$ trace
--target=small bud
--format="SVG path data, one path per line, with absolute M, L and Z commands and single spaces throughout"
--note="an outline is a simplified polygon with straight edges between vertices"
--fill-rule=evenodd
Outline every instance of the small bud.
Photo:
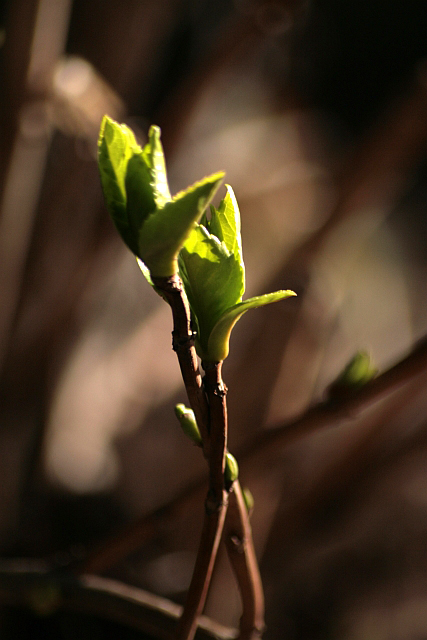
M 200 447 L 202 446 L 202 441 L 199 429 L 198 428 L 194 413 L 191 409 L 180 403 L 175 406 L 175 413 L 180 423 L 182 429 L 186 436 L 190 438 L 193 442 L 195 444 Z
M 238 463 L 232 454 L 228 453 L 227 452 L 226 456 L 224 476 L 225 484 L 227 490 L 229 490 L 234 481 L 237 480 L 239 473 Z
M 327 395 L 329 400 L 338 400 L 359 389 L 377 375 L 377 369 L 373 366 L 370 355 L 364 351 L 358 351 L 351 359 L 338 377 L 328 388 Z
M 254 500 L 253 496 L 251 492 L 248 488 L 244 488 L 242 492 L 245 505 L 249 515 L 252 513 L 254 506 Z

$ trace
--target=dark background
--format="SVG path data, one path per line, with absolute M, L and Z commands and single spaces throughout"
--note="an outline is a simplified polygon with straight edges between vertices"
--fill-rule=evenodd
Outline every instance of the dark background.
M 287 422 L 324 397 L 325 389 L 359 348 L 369 351 L 380 372 L 404 356 L 426 332 L 427 86 L 427 10 L 424 2 L 390 0 L 236 1 L 174 0 L 11 0 L 0 2 L 0 546 L 3 557 L 48 557 L 61 564 L 85 557 L 94 545 L 150 511 L 174 504 L 176 496 L 206 471 L 198 453 L 177 429 L 172 406 L 185 398 L 170 345 L 169 309 L 151 291 L 112 226 L 103 203 L 96 164 L 96 141 L 103 113 L 131 125 L 143 143 L 150 122 L 161 125 L 172 193 L 211 172 L 224 169 L 240 203 L 249 296 L 280 288 L 294 288 L 299 297 L 247 315 L 235 329 L 223 374 L 229 388 L 230 448 L 240 460 L 242 484 L 254 493 L 253 531 L 266 591 L 267 638 L 379 640 L 427 637 L 427 501 L 426 374 L 417 377 L 370 409 L 339 426 L 253 456 L 237 456 L 247 441 Z M 182 603 L 191 573 L 203 507 L 200 493 L 176 516 L 167 515 L 138 549 L 106 570 L 107 574 Z M 206 613 L 228 625 L 238 625 L 239 599 L 225 558 L 220 558 Z M 0 637 L 48 637 L 34 618 L 13 618 L 7 610 L 0 617 Z M 53 626 L 52 637 L 76 637 L 82 621 Z

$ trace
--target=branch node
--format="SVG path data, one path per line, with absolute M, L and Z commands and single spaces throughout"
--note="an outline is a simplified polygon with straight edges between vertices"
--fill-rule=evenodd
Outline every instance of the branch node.
M 231 535 L 230 540 L 233 545 L 238 553 L 243 554 L 245 550 L 245 540 L 240 537 L 237 535 Z
M 173 330 L 172 333 L 172 348 L 174 352 L 179 352 L 177 351 L 189 349 L 194 346 L 195 331 L 183 337 L 180 332 Z

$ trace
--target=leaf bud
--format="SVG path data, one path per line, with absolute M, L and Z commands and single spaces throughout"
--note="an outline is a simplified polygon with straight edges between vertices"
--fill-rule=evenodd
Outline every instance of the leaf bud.
M 235 480 L 237 480 L 239 473 L 238 463 L 232 454 L 227 452 L 226 456 L 225 465 L 224 475 L 225 485 L 226 489 L 229 490 Z
M 254 500 L 253 496 L 251 492 L 248 488 L 244 488 L 242 492 L 246 508 L 249 515 L 252 513 L 254 506 Z
M 327 393 L 328 400 L 339 400 L 346 397 L 351 393 L 359 389 L 377 375 L 377 369 L 373 364 L 370 355 L 365 351 L 358 351 L 351 359 L 343 370 L 333 383 L 329 387 Z
M 202 446 L 202 441 L 199 429 L 197 424 L 194 413 L 191 408 L 186 407 L 183 403 L 180 403 L 175 406 L 175 413 L 180 423 L 182 429 L 186 436 L 190 438 L 193 442 L 195 444 L 200 447 Z

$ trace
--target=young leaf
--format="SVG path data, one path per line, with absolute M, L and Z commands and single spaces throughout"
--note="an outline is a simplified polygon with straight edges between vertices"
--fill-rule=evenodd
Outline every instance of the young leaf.
M 154 196 L 153 187 L 151 183 L 151 173 L 144 158 L 144 152 L 135 153 L 128 162 L 125 181 L 125 185 L 127 200 L 127 215 L 129 228 L 131 229 L 133 239 L 137 241 L 141 227 L 150 214 L 156 210 L 156 202 Z
M 195 222 L 199 220 L 204 210 L 208 205 L 223 179 L 224 173 L 218 172 L 196 183 L 184 191 L 180 192 L 170 201 L 165 204 L 163 208 L 157 210 L 146 219 L 140 231 L 138 244 L 139 254 L 150 271 L 152 277 L 168 277 L 176 273 L 178 269 L 177 261 L 179 252 L 192 230 Z
M 239 208 L 232 187 L 226 184 L 227 194 L 220 204 L 218 210 L 211 206 L 211 220 L 206 224 L 211 234 L 215 235 L 221 241 L 223 241 L 229 251 L 233 253 L 236 259 L 239 263 L 244 273 L 244 267 L 242 251 L 241 234 L 241 225 Z M 242 296 L 244 292 L 244 281 L 243 285 Z
M 107 116 L 104 116 L 101 125 L 98 147 L 98 162 L 104 195 L 109 212 L 116 226 L 124 241 L 133 252 L 137 254 L 137 240 L 133 233 L 129 223 L 127 212 L 127 198 L 125 182 L 128 163 L 135 152 L 141 151 L 131 130 L 125 125 L 120 125 Z
M 241 300 L 244 284 L 243 269 L 235 257 L 217 237 L 209 233 L 203 225 L 197 225 L 192 231 L 179 256 L 179 265 L 180 273 L 190 305 L 197 330 L 196 345 L 200 355 L 206 351 L 210 333 L 218 320 L 227 310 Z
M 218 321 L 212 330 L 209 337 L 207 352 L 203 356 L 205 360 L 212 362 L 219 362 L 227 357 L 229 349 L 229 340 L 232 328 L 245 312 L 252 308 L 257 308 L 288 297 L 296 295 L 292 290 L 280 290 L 273 293 L 267 294 L 260 296 L 254 297 L 239 303 L 227 310 Z
M 151 183 L 157 208 L 162 208 L 171 198 L 168 183 L 163 148 L 160 140 L 161 132 L 158 126 L 152 125 L 149 130 L 148 138 L 149 142 L 145 147 L 143 152 L 144 158 L 150 168 L 151 178 Z

